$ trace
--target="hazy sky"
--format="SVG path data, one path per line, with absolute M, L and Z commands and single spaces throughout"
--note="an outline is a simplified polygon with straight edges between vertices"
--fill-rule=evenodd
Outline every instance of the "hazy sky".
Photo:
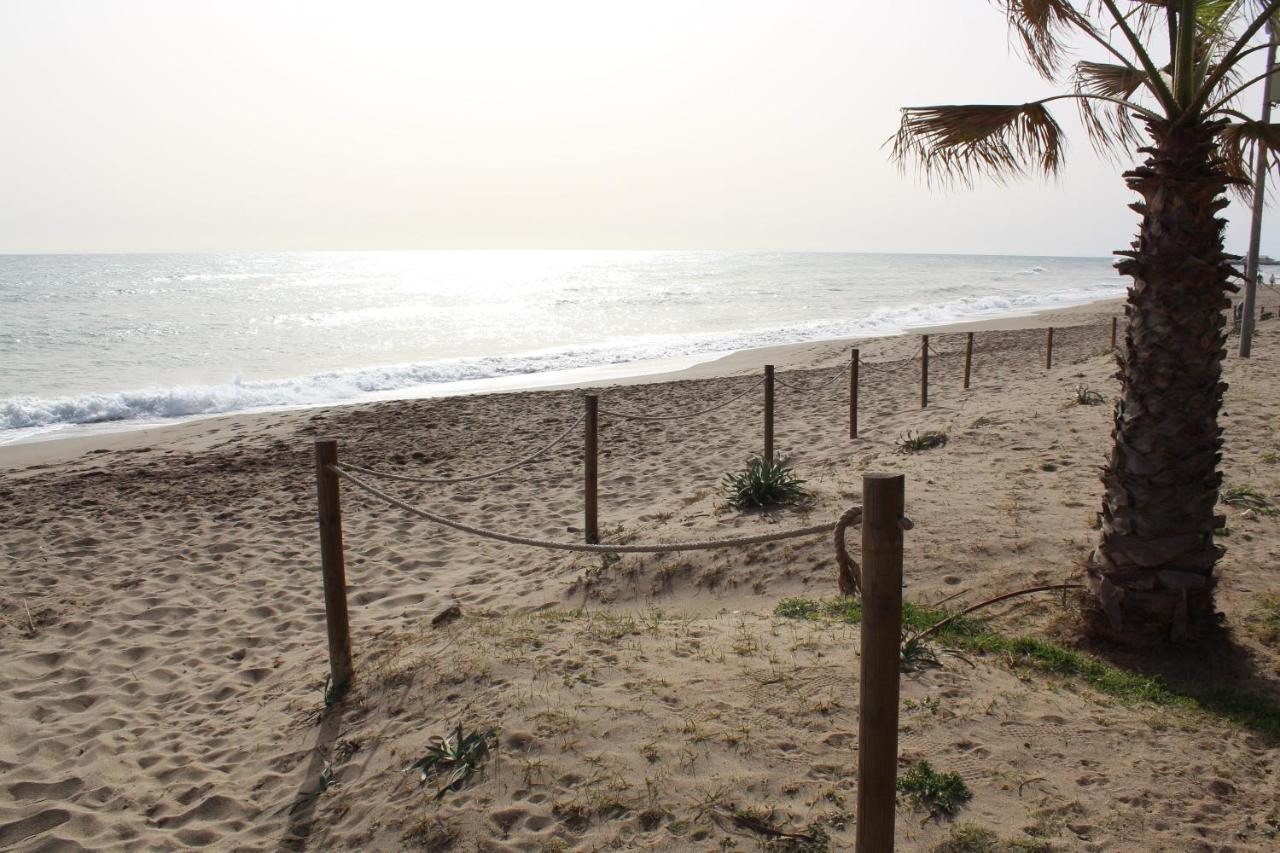
M 428 248 L 735 248 L 1102 255 L 1128 244 L 1137 224 L 1118 166 L 1098 160 L 1081 134 L 1073 132 L 1066 170 L 1058 181 L 932 192 L 888 162 L 885 141 L 895 130 L 901 105 L 955 102 L 1018 102 L 1051 93 L 1009 47 L 1003 19 L 986 0 L 909 0 L 877 4 L 846 0 L 734 0 L 385 2 L 132 0 L 0 0 L 0 251 L 152 251 Z M 1242 251 L 1247 237 L 1247 210 L 1230 208 L 1229 246 Z M 1280 216 L 1264 230 L 1263 250 L 1280 256 Z M 1057 116 L 1070 129 L 1078 127 L 1069 104 Z

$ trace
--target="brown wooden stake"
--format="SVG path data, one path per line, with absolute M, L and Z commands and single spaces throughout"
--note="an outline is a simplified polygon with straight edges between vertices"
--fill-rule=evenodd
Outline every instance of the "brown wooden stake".
M 894 849 L 894 834 L 900 670 L 900 643 L 903 566 L 904 492 L 905 484 L 903 475 L 869 474 L 863 478 L 861 666 L 859 703 L 856 850 L 860 853 L 885 853 Z
M 928 403 L 928 374 L 929 356 L 928 335 L 921 336 L 921 365 L 920 392 L 921 408 L 927 407 Z
M 598 395 L 585 395 L 584 484 L 584 527 L 586 544 L 595 544 L 599 542 L 598 521 Z
M 858 397 L 859 387 L 860 353 L 858 348 L 853 348 L 851 355 L 851 359 L 849 379 L 849 431 L 850 439 L 856 439 L 858 435 Z
M 1111 350 L 1115 350 L 1117 345 L 1117 334 L 1118 318 L 1114 317 L 1111 320 L 1111 329 L 1110 344 Z
M 970 386 L 971 369 L 974 344 L 974 332 L 969 332 L 967 336 L 964 370 L 963 388 L 967 390 Z
M 346 585 L 338 475 L 329 467 L 338 463 L 336 440 L 318 440 L 314 443 L 317 481 L 319 532 L 331 677 L 328 695 L 332 699 L 342 696 L 349 687 L 353 674 L 349 617 Z
M 1046 343 L 1046 347 L 1045 366 L 1047 370 L 1052 368 L 1053 344 L 1053 335 L 1054 331 L 1052 327 L 1047 328 Z
M 768 462 L 772 463 L 774 459 L 774 398 L 775 386 L 773 365 L 765 365 L 764 370 L 764 457 Z

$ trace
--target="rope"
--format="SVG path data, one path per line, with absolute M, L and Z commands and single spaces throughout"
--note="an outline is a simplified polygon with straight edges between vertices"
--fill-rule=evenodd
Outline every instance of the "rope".
M 597 410 L 600 414 L 625 420 L 642 421 L 667 421 L 687 419 L 707 414 L 721 409 L 753 392 L 756 385 L 762 380 L 758 380 L 742 392 L 714 406 L 694 412 L 678 415 L 660 416 L 631 414 L 601 407 Z
M 841 517 L 834 530 L 834 537 L 837 560 L 837 578 L 838 588 L 842 596 L 852 596 L 861 592 L 861 577 L 859 565 L 848 555 L 845 539 L 845 533 L 848 526 L 862 523 L 863 507 L 855 506 L 846 511 Z
M 558 542 L 514 535 L 472 526 L 411 505 L 355 477 L 346 467 L 332 464 L 328 468 L 343 479 L 389 504 L 428 521 L 466 533 L 512 544 L 556 550 L 591 553 L 667 553 L 711 549 L 759 544 L 791 538 L 829 533 L 836 528 L 835 522 L 770 533 L 719 540 L 699 540 L 677 543 L 663 543 L 648 545 L 612 545 Z
M 489 478 L 512 470 L 536 459 L 566 439 L 586 419 L 584 413 L 551 442 L 533 453 L 501 468 L 478 474 L 454 478 L 440 478 L 406 475 L 366 468 L 349 464 L 345 466 L 350 470 L 362 473 L 366 475 L 385 479 L 424 484 L 451 484 L 474 481 Z
M 775 383 L 799 393 L 808 393 L 824 389 L 845 376 L 848 372 L 850 368 L 846 363 L 834 376 L 827 380 L 816 385 L 808 386 L 803 386 L 795 385 L 786 381 L 775 375 Z

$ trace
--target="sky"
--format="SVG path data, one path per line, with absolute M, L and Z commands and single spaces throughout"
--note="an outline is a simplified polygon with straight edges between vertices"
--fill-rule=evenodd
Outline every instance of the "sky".
M 1066 168 L 1057 179 L 939 191 L 889 161 L 887 145 L 904 104 L 1023 102 L 1056 91 L 1023 64 L 994 5 L 984 0 L 905 0 L 877 5 L 849 0 L 511 1 L 225 0 L 215 3 L 162 0 L 0 0 L 0 252 L 87 252 L 416 249 L 745 249 L 1101 256 L 1128 245 L 1138 225 L 1118 165 L 1097 158 L 1067 105 L 1056 114 L 1071 136 Z M 1249 212 L 1236 203 L 1229 210 L 1228 249 L 1244 251 Z M 1280 218 L 1264 226 L 1263 251 L 1280 256 Z

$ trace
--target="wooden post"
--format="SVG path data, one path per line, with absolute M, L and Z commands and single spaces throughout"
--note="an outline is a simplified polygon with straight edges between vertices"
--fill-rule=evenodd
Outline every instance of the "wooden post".
M 331 674 L 328 697 L 333 698 L 341 697 L 348 689 L 353 673 L 340 506 L 339 477 L 328 467 L 338 462 L 336 440 L 318 440 L 314 443 L 317 483 L 319 534 L 325 605 L 326 623 Z
M 863 477 L 862 553 L 863 557 L 860 696 L 859 703 L 856 850 L 860 853 L 883 853 L 894 850 L 894 834 L 900 670 L 900 641 L 903 573 L 904 483 L 903 475 L 869 474 Z
M 595 544 L 599 542 L 598 521 L 598 395 L 585 395 L 584 484 L 584 527 L 586 544 Z
M 1115 351 L 1117 344 L 1117 334 L 1118 318 L 1114 317 L 1111 320 L 1110 345 L 1111 350 Z
M 928 335 L 922 335 L 921 359 L 920 397 L 922 409 L 928 406 L 928 374 L 929 356 Z
M 773 365 L 765 365 L 764 370 L 764 458 L 772 464 L 774 458 L 774 395 L 775 389 Z
M 971 370 L 974 342 L 974 332 L 969 332 L 967 336 L 964 369 L 963 389 L 968 390 L 970 387 Z
M 856 439 L 858 435 L 858 403 L 860 360 L 860 353 L 858 348 L 853 348 L 851 355 L 851 359 L 849 379 L 849 431 L 850 439 Z
M 1053 342 L 1053 327 L 1047 328 L 1046 345 L 1045 368 L 1047 370 L 1052 368 Z

